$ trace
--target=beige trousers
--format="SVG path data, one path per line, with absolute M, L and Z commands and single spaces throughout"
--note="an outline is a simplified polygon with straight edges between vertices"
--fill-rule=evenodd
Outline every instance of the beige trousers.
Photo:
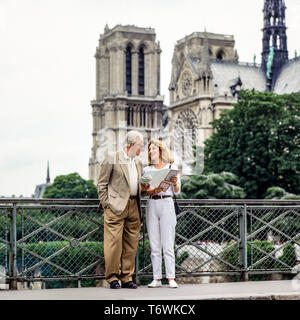
M 125 283 L 132 280 L 132 276 L 135 268 L 135 259 L 138 243 L 140 228 L 141 224 L 137 201 L 136 199 L 129 199 L 124 211 L 119 215 L 115 214 L 110 208 L 106 208 L 104 212 L 104 251 L 106 279 L 109 283 L 115 280 L 120 280 Z

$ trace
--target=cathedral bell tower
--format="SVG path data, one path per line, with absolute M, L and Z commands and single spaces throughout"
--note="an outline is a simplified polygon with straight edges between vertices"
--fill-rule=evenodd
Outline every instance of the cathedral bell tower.
M 286 33 L 285 16 L 285 12 L 286 8 L 284 0 L 265 0 L 263 12 L 264 14 L 263 42 L 262 63 L 262 68 L 266 75 L 267 81 L 267 90 L 269 91 L 273 90 L 275 82 L 280 70 L 284 64 L 288 61 L 287 38 Z
M 104 32 L 100 37 L 95 56 L 96 60 L 96 99 L 91 101 L 93 121 L 93 143 L 89 165 L 89 178 L 97 182 L 99 171 L 99 164 L 107 151 L 115 151 L 120 149 L 127 132 L 131 130 L 136 130 L 142 133 L 146 141 L 151 137 L 155 137 L 159 135 L 162 124 L 162 119 L 164 111 L 163 98 L 160 94 L 160 56 L 161 52 L 160 45 L 156 40 L 155 30 L 151 28 L 145 28 L 129 25 L 125 26 L 117 25 L 111 29 L 106 25 Z

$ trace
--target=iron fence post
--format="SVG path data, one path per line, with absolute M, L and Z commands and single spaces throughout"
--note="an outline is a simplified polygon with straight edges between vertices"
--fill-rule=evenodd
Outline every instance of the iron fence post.
M 13 209 L 10 215 L 10 244 L 9 261 L 10 265 L 9 274 L 10 275 L 9 288 L 11 290 L 17 290 L 17 259 L 16 238 L 16 223 L 17 209 L 17 205 L 14 201 L 13 205 Z
M 248 205 L 244 204 L 243 208 L 240 209 L 239 220 L 240 233 L 239 254 L 239 260 L 241 268 L 242 272 L 241 270 L 242 281 L 248 281 L 248 272 L 247 267 L 248 269 L 247 262 L 247 206 Z

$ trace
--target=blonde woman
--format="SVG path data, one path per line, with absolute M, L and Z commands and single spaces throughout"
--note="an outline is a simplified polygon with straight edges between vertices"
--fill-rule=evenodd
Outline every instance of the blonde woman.
M 151 250 L 151 258 L 153 269 L 153 281 L 147 286 L 151 288 L 161 287 L 162 271 L 162 250 L 163 250 L 166 274 L 166 277 L 169 281 L 169 288 L 177 288 L 178 286 L 175 280 L 175 256 L 174 252 L 175 228 L 177 222 L 176 217 L 173 199 L 172 200 L 173 193 L 178 194 L 180 191 L 180 178 L 175 176 L 170 179 L 171 185 L 165 193 L 161 187 L 151 188 L 144 192 L 145 195 L 149 195 L 146 210 L 146 220 Z M 144 174 L 151 174 L 151 171 L 156 171 L 169 168 L 177 169 L 176 165 L 174 165 L 174 159 L 171 157 L 170 152 L 166 145 L 161 141 L 152 139 L 148 143 L 148 166 L 144 168 Z

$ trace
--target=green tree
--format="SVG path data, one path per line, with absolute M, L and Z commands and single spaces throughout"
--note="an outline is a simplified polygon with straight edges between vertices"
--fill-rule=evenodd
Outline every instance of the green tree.
M 300 200 L 300 195 L 297 195 L 286 192 L 283 188 L 277 187 L 271 187 L 267 189 L 265 199 L 269 199 L 288 200 Z
M 92 180 L 86 180 L 81 177 L 78 173 L 73 173 L 66 175 L 61 175 L 56 177 L 52 185 L 46 187 L 46 189 L 43 195 L 43 198 L 55 198 L 70 199 L 97 198 L 97 189 Z
M 232 109 L 221 114 L 220 118 L 211 122 L 216 132 L 210 138 L 205 141 L 205 163 L 204 174 L 211 172 L 218 173 L 224 171 L 231 172 L 239 177 L 238 185 L 244 188 L 247 198 L 264 198 L 269 187 L 278 186 L 290 193 L 299 194 L 300 188 L 300 94 L 278 95 L 272 92 L 240 91 L 241 98 Z
M 239 178 L 233 174 L 229 172 L 223 172 L 219 174 L 210 173 L 206 175 L 202 174 L 194 174 L 186 179 L 182 179 L 181 193 L 179 197 L 185 199 L 241 199 L 245 198 L 245 193 L 242 188 L 235 185 Z

